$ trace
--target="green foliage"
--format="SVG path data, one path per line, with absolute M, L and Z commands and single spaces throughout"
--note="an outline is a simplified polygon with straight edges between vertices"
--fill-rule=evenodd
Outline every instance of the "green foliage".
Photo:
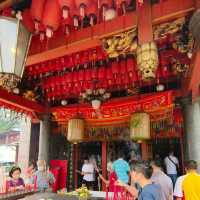
M 7 110 L 1 109 L 0 112 L 0 134 L 2 134 L 11 130 L 18 127 L 19 125 L 19 119 L 18 115 L 14 112 Z

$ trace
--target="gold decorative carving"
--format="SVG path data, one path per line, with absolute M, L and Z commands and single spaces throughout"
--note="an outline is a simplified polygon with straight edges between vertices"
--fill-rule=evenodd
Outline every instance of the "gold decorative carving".
M 103 40 L 103 46 L 105 50 L 110 58 L 115 58 L 119 56 L 120 55 L 128 54 L 132 54 L 136 52 L 137 46 L 137 33 L 136 29 L 133 29 L 126 32 L 120 33 L 122 34 L 115 35 L 111 37 L 107 38 Z

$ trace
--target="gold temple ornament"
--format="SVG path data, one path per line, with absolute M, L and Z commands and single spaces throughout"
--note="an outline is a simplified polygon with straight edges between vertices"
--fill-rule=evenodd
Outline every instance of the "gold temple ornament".
M 143 80 L 147 80 L 154 79 L 156 76 L 156 71 L 159 63 L 158 54 L 158 50 L 156 45 L 155 42 L 148 42 L 150 43 L 145 43 L 138 46 L 137 51 L 137 64 L 138 68 L 141 73 Z

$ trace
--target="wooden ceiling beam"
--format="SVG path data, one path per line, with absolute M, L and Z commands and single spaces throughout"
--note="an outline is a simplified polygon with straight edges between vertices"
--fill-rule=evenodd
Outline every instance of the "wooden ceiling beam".
M 30 54 L 27 60 L 27 65 L 31 65 L 34 64 L 66 55 L 79 51 L 97 46 L 101 44 L 101 39 L 110 35 L 118 33 L 131 28 L 136 27 L 137 23 L 137 15 L 135 11 L 124 16 L 118 17 L 113 20 L 108 22 L 95 25 L 93 28 L 86 28 L 82 30 L 78 31 L 70 36 L 67 41 L 64 36 L 60 35 L 56 36 L 48 41 L 48 50 L 42 49 L 39 43 L 39 39 L 32 42 L 33 45 L 30 50 Z M 171 1 L 163 1 L 162 3 L 153 5 L 152 8 L 152 25 L 157 24 L 172 20 L 178 17 L 186 16 L 189 13 L 195 10 L 195 2 L 188 0 L 175 0 Z
M 8 92 L 2 89 L 0 89 L 0 104 L 4 104 L 4 103 L 11 106 L 12 107 L 16 107 L 17 109 L 29 112 L 38 113 L 45 113 L 45 107 L 33 101 L 31 101 L 20 96 L 12 94 L 13 93 L 8 93 Z

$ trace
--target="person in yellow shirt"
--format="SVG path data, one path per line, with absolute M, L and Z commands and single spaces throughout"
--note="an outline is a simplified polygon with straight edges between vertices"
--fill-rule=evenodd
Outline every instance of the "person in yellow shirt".
M 197 172 L 197 168 L 198 166 L 196 161 L 192 160 L 185 162 L 186 175 L 179 177 L 175 185 L 174 194 L 176 200 L 183 200 L 181 199 L 188 200 L 200 200 L 200 176 Z

